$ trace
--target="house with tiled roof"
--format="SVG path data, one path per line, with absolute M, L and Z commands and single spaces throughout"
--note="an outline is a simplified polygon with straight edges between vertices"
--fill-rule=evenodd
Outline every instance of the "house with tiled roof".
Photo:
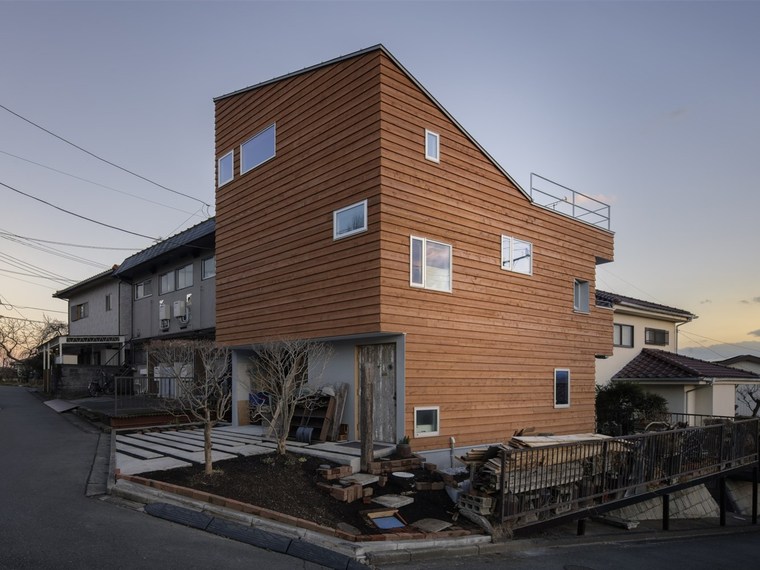
M 596 289 L 596 306 L 612 311 L 613 321 L 613 351 L 611 356 L 596 359 L 596 384 L 600 386 L 609 383 L 612 377 L 640 353 L 643 348 L 652 348 L 676 353 L 678 349 L 678 328 L 692 321 L 698 317 L 689 311 L 623 295 Z
M 659 394 L 667 400 L 668 409 L 672 413 L 725 416 L 735 416 L 736 386 L 743 384 L 760 384 L 760 375 L 755 373 L 662 350 L 645 348 L 641 352 L 612 377 L 612 382 L 631 382 L 641 385 L 646 391 Z
M 760 385 L 744 384 L 737 387 L 737 415 L 746 416 L 753 416 L 760 413 Z M 718 361 L 715 363 L 760 374 L 760 357 L 754 355 L 744 354 Z

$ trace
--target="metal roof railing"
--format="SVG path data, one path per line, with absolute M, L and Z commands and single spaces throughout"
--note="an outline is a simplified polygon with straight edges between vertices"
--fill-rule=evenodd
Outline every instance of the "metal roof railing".
M 553 210 L 583 222 L 605 229 L 610 231 L 610 206 L 596 199 L 571 189 L 539 175 L 531 172 L 530 187 L 530 196 L 534 203 L 542 207 Z

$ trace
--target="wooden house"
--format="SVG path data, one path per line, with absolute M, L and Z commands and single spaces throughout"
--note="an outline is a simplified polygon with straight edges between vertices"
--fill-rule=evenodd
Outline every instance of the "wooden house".
M 582 221 L 573 196 L 573 212 L 535 201 L 383 46 L 377 46 L 215 98 L 217 180 L 216 207 L 216 339 L 233 348 L 234 423 L 246 423 L 249 385 L 246 372 L 251 345 L 276 338 L 320 339 L 334 347 L 324 382 L 349 384 L 349 397 L 342 416 L 351 440 L 359 437 L 360 372 L 368 361 L 377 369 L 373 400 L 375 440 L 393 442 L 408 434 L 416 451 L 448 447 L 452 437 L 459 446 L 504 440 L 520 427 L 558 434 L 593 431 L 595 356 L 612 354 L 612 313 L 594 306 L 595 266 L 613 259 L 613 235 L 608 228 Z

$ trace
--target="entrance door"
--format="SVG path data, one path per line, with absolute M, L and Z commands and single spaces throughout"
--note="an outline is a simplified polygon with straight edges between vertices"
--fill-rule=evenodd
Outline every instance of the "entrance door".
M 358 402 L 362 401 L 361 387 L 365 381 L 364 374 L 365 364 L 375 368 L 375 380 L 373 384 L 373 440 L 379 442 L 396 443 L 396 364 L 395 343 L 383 344 L 358 346 L 358 361 L 360 378 L 358 383 L 359 397 Z

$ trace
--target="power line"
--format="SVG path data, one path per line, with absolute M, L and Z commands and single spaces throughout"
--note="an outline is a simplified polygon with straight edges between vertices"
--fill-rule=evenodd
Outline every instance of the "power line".
M 55 255 L 58 257 L 99 268 L 104 265 L 95 261 L 62 251 L 62 250 L 34 243 L 27 243 L 22 240 L 16 239 L 0 233 L 0 237 L 7 240 L 32 249 Z
M 211 205 L 199 199 L 184 193 L 169 188 L 143 176 L 101 157 L 96 154 L 81 147 L 59 135 L 58 135 L 13 111 L 0 103 L 0 107 L 18 118 L 26 122 L 69 145 L 109 165 L 125 172 L 147 182 L 165 190 L 185 197 L 200 203 L 210 210 Z
M 0 181 L 0 185 L 5 187 L 17 193 L 42 203 L 62 212 L 66 213 L 81 219 L 106 227 L 119 231 L 154 241 L 158 240 L 153 237 L 131 231 L 101 222 L 93 219 L 70 211 L 55 205 L 42 199 L 17 189 Z
M 104 188 L 109 190 L 163 207 L 187 214 L 191 214 L 191 212 L 152 200 L 111 187 L 73 174 L 62 171 L 57 169 L 5 151 L 0 150 L 0 153 L 14 158 L 52 171 L 90 184 Z
M 732 346 L 748 352 L 754 352 L 760 355 L 760 351 L 755 349 L 749 348 L 745 346 L 727 342 L 720 340 L 708 337 L 703 336 L 692 332 L 686 332 L 682 330 L 679 330 L 679 333 L 684 335 L 688 337 L 697 337 L 712 341 L 722 345 Z M 724 357 L 712 349 L 711 349 L 701 344 L 698 340 L 692 338 L 690 339 L 699 344 L 705 348 L 705 349 L 710 350 L 719 356 Z
M 122 251 L 137 251 L 142 248 L 133 247 L 129 248 L 125 247 L 95 246 L 91 245 L 76 244 L 65 242 L 61 242 L 28 237 L 26 236 L 22 236 L 0 229 L 0 236 L 9 236 L 28 241 L 71 247 L 91 249 L 101 250 Z
M 75 283 L 75 280 L 57 278 L 53 277 L 48 277 L 40 275 L 28 273 L 19 272 L 6 269 L 0 269 L 0 272 L 7 273 L 24 276 L 37 278 L 46 279 L 59 282 L 60 283 L 63 281 L 67 281 L 71 283 Z

